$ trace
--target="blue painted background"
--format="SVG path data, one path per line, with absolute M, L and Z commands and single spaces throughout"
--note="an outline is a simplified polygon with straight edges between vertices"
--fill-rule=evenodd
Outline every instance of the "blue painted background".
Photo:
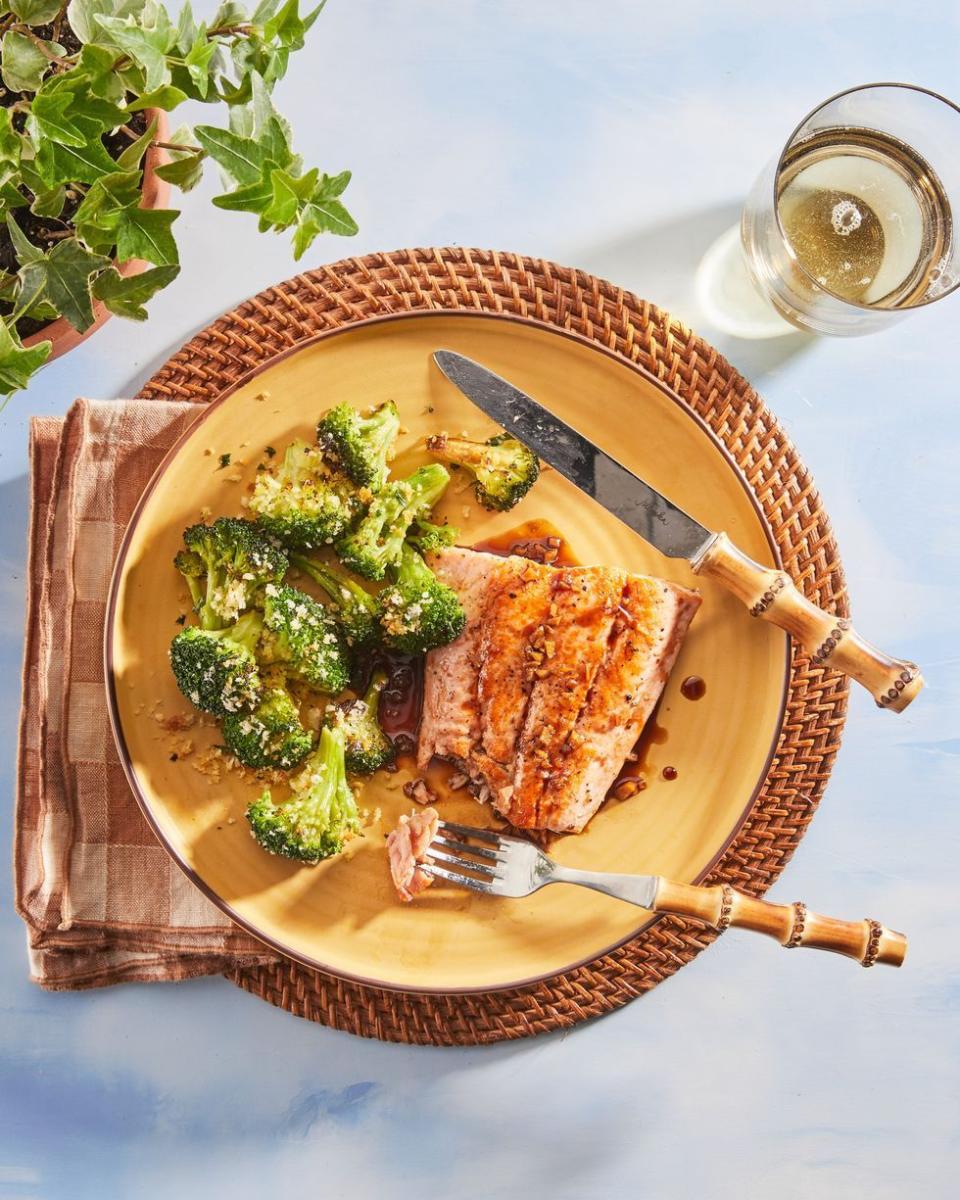
M 422 1194 L 603 1200 L 613 1196 L 877 1200 L 956 1196 L 960 1063 L 957 909 L 958 807 L 958 402 L 956 297 L 870 340 L 749 343 L 726 340 L 697 319 L 691 276 L 702 249 L 731 222 L 754 175 L 804 112 L 831 93 L 858 82 L 900 78 L 957 94 L 960 5 L 938 0 L 918 8 L 884 0 L 799 5 L 472 0 L 332 0 L 277 93 L 308 162 L 356 173 L 347 198 L 362 227 L 357 239 L 318 241 L 307 266 L 357 251 L 450 243 L 521 250 L 592 270 L 675 310 L 716 342 L 763 393 L 794 436 L 822 491 L 844 554 L 858 626 L 876 641 L 924 664 L 929 688 L 906 714 L 893 718 L 855 694 L 841 757 L 815 823 L 773 895 L 853 918 L 869 913 L 909 932 L 912 950 L 904 971 L 863 971 L 835 956 L 781 953 L 766 941 L 735 932 L 644 1000 L 592 1026 L 523 1044 L 459 1052 L 369 1044 L 281 1014 L 219 980 L 52 997 L 27 984 L 24 937 L 4 875 L 0 933 L 0 1197 L 36 1200 L 301 1195 L 369 1200 Z M 226 307 L 295 271 L 284 240 L 254 235 L 252 219 L 212 209 L 213 178 L 184 200 L 177 228 L 186 266 L 175 286 L 156 300 L 145 328 L 115 320 L 82 349 L 53 365 L 0 416 L 0 725 L 3 840 L 9 844 L 23 603 L 27 415 L 63 412 L 75 395 L 130 395 L 170 351 Z

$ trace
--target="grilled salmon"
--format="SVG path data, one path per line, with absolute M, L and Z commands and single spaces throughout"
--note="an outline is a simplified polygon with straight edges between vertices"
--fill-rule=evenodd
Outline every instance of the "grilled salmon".
M 386 844 L 391 874 L 397 892 L 401 900 L 408 902 L 430 885 L 433 878 L 420 867 L 427 849 L 437 833 L 439 816 L 435 809 L 428 807 L 400 817 L 398 825 L 387 835 Z
M 457 763 L 474 782 L 480 794 L 516 827 L 579 833 L 600 806 L 655 706 L 701 598 L 695 593 L 672 583 L 607 567 L 551 567 L 516 556 L 503 557 L 455 547 L 434 556 L 431 564 L 440 578 L 459 593 L 468 621 L 460 639 L 427 655 L 417 762 L 423 769 L 434 755 Z

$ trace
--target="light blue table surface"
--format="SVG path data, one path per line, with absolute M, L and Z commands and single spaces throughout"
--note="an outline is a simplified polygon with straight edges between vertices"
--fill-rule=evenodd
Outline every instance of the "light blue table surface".
M 5 876 L 0 931 L 0 1198 L 178 1197 L 452 1197 L 868 1198 L 957 1196 L 960 1099 L 958 936 L 958 467 L 958 301 L 955 297 L 881 335 L 861 340 L 730 341 L 697 319 L 691 274 L 702 249 L 731 222 L 754 175 L 804 112 L 837 89 L 877 79 L 902 79 L 957 93 L 960 5 L 941 0 L 920 7 L 877 0 L 792 5 L 473 0 L 334 0 L 277 92 L 308 162 L 355 171 L 348 198 L 362 229 L 354 241 L 319 240 L 305 265 L 372 250 L 448 243 L 519 250 L 590 270 L 674 310 L 716 343 L 762 392 L 796 441 L 820 486 L 844 555 L 858 626 L 881 644 L 923 664 L 928 688 L 905 715 L 882 713 L 857 689 L 834 777 L 811 829 L 772 896 L 855 918 L 873 914 L 911 935 L 906 969 L 864 971 L 835 955 L 785 954 L 763 939 L 735 931 L 644 1000 L 572 1033 L 483 1050 L 427 1050 L 370 1043 L 293 1018 L 215 978 L 177 986 L 129 986 L 86 994 L 47 995 L 27 982 L 24 935 Z M 9 846 L 22 637 L 28 415 L 63 413 L 75 395 L 128 396 L 171 351 L 225 308 L 295 271 L 284 240 L 255 236 L 252 219 L 212 209 L 213 178 L 185 200 L 177 229 L 186 267 L 142 327 L 115 320 L 80 350 L 51 366 L 0 416 L 0 718 L 3 839 Z

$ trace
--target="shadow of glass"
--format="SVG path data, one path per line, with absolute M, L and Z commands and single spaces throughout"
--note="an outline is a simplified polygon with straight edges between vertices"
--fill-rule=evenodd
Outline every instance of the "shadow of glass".
M 716 239 L 739 221 L 740 204 L 728 204 L 698 211 L 592 246 L 585 246 L 574 255 L 578 267 L 629 289 L 671 314 L 708 341 L 749 379 L 757 384 L 792 359 L 811 348 L 815 337 L 798 331 L 773 339 L 749 340 L 732 336 L 712 325 L 696 300 L 696 272 L 703 256 Z

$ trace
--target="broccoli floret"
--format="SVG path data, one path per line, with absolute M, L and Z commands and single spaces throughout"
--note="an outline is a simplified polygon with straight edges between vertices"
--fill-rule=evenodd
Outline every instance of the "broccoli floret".
M 460 532 L 456 527 L 449 525 L 438 525 L 418 518 L 406 540 L 411 543 L 424 554 L 438 552 L 453 545 Z
M 416 654 L 450 643 L 460 635 L 466 622 L 466 615 L 455 592 L 436 577 L 416 550 L 407 544 L 403 546 L 399 568 L 395 571 L 395 582 L 382 590 L 378 597 L 378 609 L 384 645 L 403 653 Z
M 262 628 L 260 613 L 254 611 L 244 615 L 230 628 L 209 631 L 192 625 L 182 630 L 173 639 L 169 652 L 172 671 L 180 691 L 199 709 L 219 715 L 242 712 L 256 704 L 261 694 L 261 682 L 255 653 Z
M 291 562 L 321 586 L 330 597 L 335 606 L 337 619 L 343 631 L 349 646 L 353 649 L 365 649 L 379 641 L 379 630 L 376 601 L 366 590 L 343 572 L 302 556 L 292 555 Z
M 243 764 L 254 769 L 271 768 L 288 770 L 298 765 L 312 749 L 313 738 L 302 724 L 297 706 L 286 688 L 278 684 L 273 684 L 265 689 L 257 706 L 251 712 L 231 713 L 225 717 L 222 726 L 223 738 L 227 749 Z
M 325 414 L 318 423 L 317 438 L 327 456 L 341 467 L 353 482 L 378 493 L 386 482 L 388 475 L 387 459 L 400 427 L 399 413 L 393 400 L 380 405 L 369 417 L 364 417 L 347 404 L 340 404 Z
M 337 694 L 347 686 L 350 676 L 349 656 L 337 623 L 324 607 L 307 594 L 287 585 L 271 585 L 266 586 L 264 597 L 264 631 L 261 641 L 261 658 L 266 663 L 282 666 L 287 674 L 329 694 Z
M 442 461 L 463 466 L 473 474 L 475 494 L 480 504 L 489 510 L 504 511 L 512 509 L 532 487 L 540 474 L 540 464 L 536 455 L 526 446 L 508 434 L 503 433 L 483 443 L 448 436 L 443 434 L 427 438 L 427 450 Z
M 383 731 L 378 720 L 380 694 L 388 679 L 386 672 L 376 671 L 363 698 L 350 701 L 329 710 L 324 724 L 341 731 L 344 739 L 346 768 L 350 772 L 367 776 L 394 760 L 395 752 L 393 744 Z
M 355 798 L 346 778 L 343 735 L 340 731 L 326 727 L 321 732 L 318 746 L 303 768 L 290 782 L 291 796 L 281 804 L 275 803 L 269 789 L 249 805 L 246 815 L 254 838 L 263 848 L 271 853 L 312 865 L 341 851 L 346 840 L 360 829 L 360 819 Z
M 288 566 L 287 557 L 264 532 L 251 522 L 239 518 L 221 517 L 211 525 L 199 524 L 188 527 L 183 534 L 186 550 L 175 555 L 174 564 L 186 578 L 203 629 L 218 629 L 236 620 L 243 610 L 253 605 L 258 588 L 269 582 L 277 582 L 283 578 Z
M 405 538 L 413 522 L 427 515 L 442 495 L 449 481 L 449 474 L 441 464 L 432 464 L 420 468 L 407 479 L 388 483 L 373 499 L 367 512 L 355 529 L 335 545 L 341 560 L 352 570 L 371 581 L 384 579 L 388 568 L 398 565 Z
M 363 507 L 346 477 L 329 472 L 324 466 L 320 452 L 302 439 L 296 439 L 288 445 L 281 464 L 276 471 L 259 472 L 250 501 L 250 507 L 265 530 L 291 547 L 306 549 L 331 543 L 345 532 Z

